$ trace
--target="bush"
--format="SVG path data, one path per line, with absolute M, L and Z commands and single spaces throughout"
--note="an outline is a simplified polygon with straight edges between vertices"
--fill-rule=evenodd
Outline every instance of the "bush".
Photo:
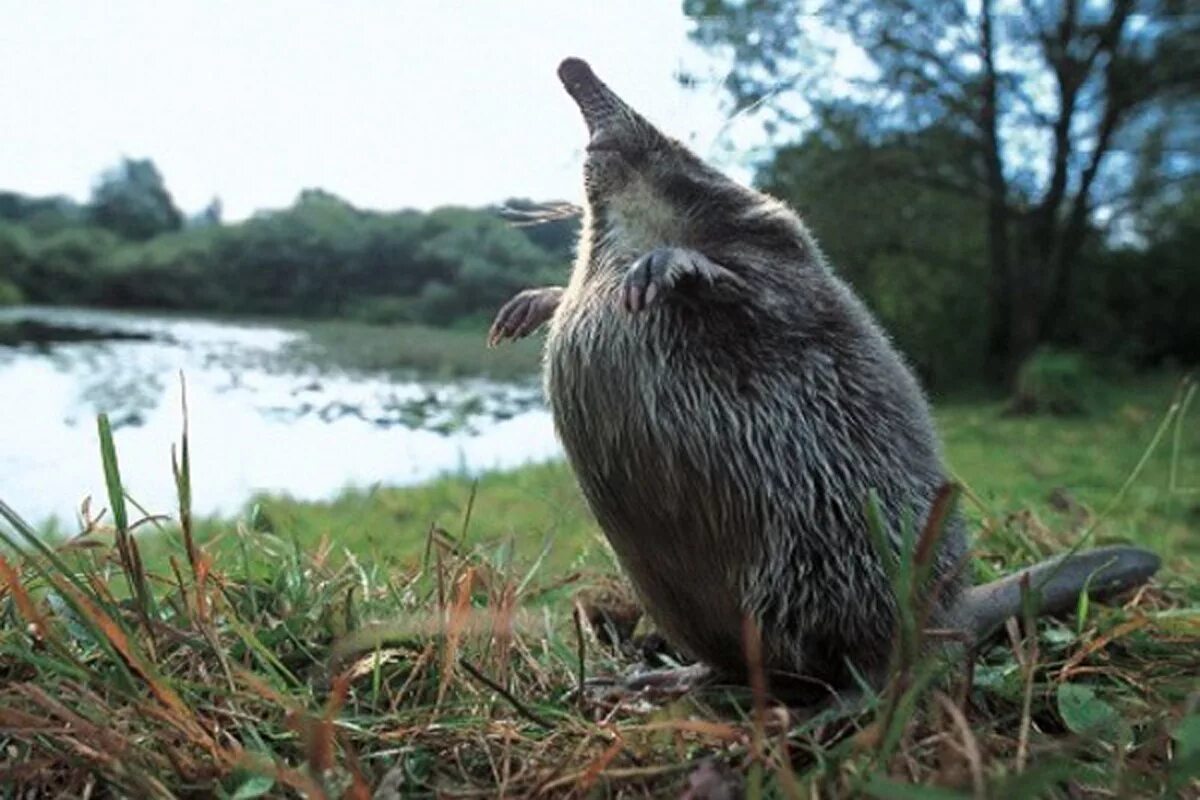
M 391 295 L 367 298 L 354 302 L 349 309 L 348 316 L 372 325 L 389 325 L 416 321 L 416 313 L 413 299 Z
M 976 277 L 978 265 L 968 261 L 953 269 L 910 253 L 878 254 L 868 265 L 869 278 L 860 282 L 858 288 L 898 347 L 918 373 L 925 384 L 942 390 L 973 383 L 979 379 L 987 327 L 979 323 L 987 314 L 986 282 Z
M 30 264 L 20 276 L 20 288 L 31 302 L 66 304 L 88 304 L 96 301 L 101 293 L 102 272 L 99 265 L 118 244 L 117 238 L 106 230 L 89 227 L 67 229 L 36 241 Z
M 1086 351 L 1120 357 L 1139 367 L 1150 367 L 1174 360 L 1189 364 L 1200 363 L 1200 274 L 1195 255 L 1200 248 L 1200 193 L 1160 213 L 1155 219 L 1154 237 L 1144 248 L 1129 246 L 1107 249 L 1094 244 L 1078 272 L 1076 296 L 1068 323 L 1073 340 Z
M 24 296 L 20 289 L 13 283 L 0 279 L 0 307 L 11 305 L 17 305 L 24 302 Z
M 1028 358 L 1021 366 L 1017 378 L 1015 394 L 1009 409 L 1010 413 L 1023 415 L 1036 414 L 1071 415 L 1085 414 L 1089 409 L 1090 402 L 1098 383 L 1094 370 L 1086 358 L 1077 353 L 1047 349 L 1041 349 Z

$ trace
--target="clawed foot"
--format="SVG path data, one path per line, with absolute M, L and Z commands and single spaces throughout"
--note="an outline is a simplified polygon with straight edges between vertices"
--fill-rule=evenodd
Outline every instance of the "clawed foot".
M 623 677 L 590 678 L 584 685 L 584 695 L 592 701 L 609 701 L 630 699 L 637 697 L 657 699 L 667 696 L 678 696 L 713 683 L 717 677 L 710 668 L 699 663 L 683 667 L 632 672 Z
M 493 347 L 507 340 L 515 340 L 525 337 L 551 318 L 560 302 L 564 290 L 560 287 L 542 287 L 522 291 L 509 300 L 498 312 L 489 331 L 488 338 L 488 346 Z
M 649 308 L 669 290 L 678 285 L 684 278 L 693 277 L 704 279 L 711 283 L 726 271 L 698 252 L 683 248 L 665 246 L 653 249 L 634 262 L 625 275 L 622 288 L 622 303 L 627 311 L 636 312 Z
M 688 666 L 651 670 L 629 675 L 626 679 L 626 686 L 635 691 L 650 689 L 668 692 L 684 692 L 710 683 L 716 678 L 712 669 L 702 664 L 693 664 Z

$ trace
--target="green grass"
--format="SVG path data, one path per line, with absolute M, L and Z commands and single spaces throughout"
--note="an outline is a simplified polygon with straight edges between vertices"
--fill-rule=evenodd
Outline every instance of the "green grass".
M 1200 401 L 1183 406 L 1179 375 L 1161 375 L 1109 386 L 1091 401 L 1095 408 L 1087 417 L 1007 416 L 1005 402 L 949 403 L 938 408 L 937 418 L 951 469 L 972 491 L 977 502 L 966 504 L 977 523 L 977 537 L 983 545 L 1008 531 L 1033 530 L 1058 545 L 1065 545 L 1090 528 L 1098 539 L 1135 541 L 1182 562 L 1200 557 Z M 1170 411 L 1178 403 L 1178 414 Z
M 1075 421 L 1004 418 L 1001 403 L 950 403 L 938 411 L 950 461 L 969 487 L 982 569 L 1009 570 L 1084 534 L 1148 542 L 1166 555 L 1167 566 L 1152 586 L 1111 607 L 1090 604 L 1081 620 L 1045 621 L 985 648 L 976 659 L 919 657 L 919 632 L 904 636 L 892 683 L 854 708 L 811 717 L 787 713 L 759 693 L 711 691 L 614 705 L 609 697 L 571 694 L 583 677 L 627 669 L 629 655 L 609 649 L 572 612 L 614 586 L 608 558 L 565 468 L 554 464 L 407 489 L 352 493 L 325 505 L 265 498 L 241 521 L 191 523 L 186 445 L 179 453 L 180 522 L 156 537 L 125 506 L 117 453 L 100 430 L 112 515 L 81 537 L 51 546 L 0 505 L 0 530 L 9 548 L 0 565 L 0 795 L 195 797 L 365 797 L 384 780 L 397 786 L 395 796 L 677 796 L 688 786 L 740 786 L 747 797 L 1151 797 L 1200 791 L 1200 728 L 1195 681 L 1200 669 L 1200 590 L 1195 583 L 1198 422 L 1168 412 L 1174 381 L 1163 379 L 1112 389 L 1091 418 Z M 913 567 L 900 563 L 895 585 L 908 586 Z
M 428 376 L 449 378 L 483 376 L 506 381 L 535 380 L 540 363 L 541 343 L 537 336 L 493 349 L 486 348 L 486 325 L 482 324 L 461 328 L 442 328 L 410 324 L 376 325 L 344 320 L 330 321 L 291 321 L 285 326 L 308 333 L 308 341 L 298 345 L 292 355 L 305 363 L 344 369 L 397 372 L 415 372 Z
M 255 499 L 255 527 L 281 533 L 309 547 L 326 538 L 338 547 L 372 558 L 375 562 L 410 568 L 424 556 L 428 532 L 434 527 L 469 548 L 512 549 L 519 558 L 533 560 L 545 549 L 545 566 L 559 571 L 608 562 L 607 549 L 566 466 L 558 461 L 505 472 L 489 472 L 477 478 L 447 477 L 416 487 L 348 491 L 332 502 L 306 502 L 268 496 Z M 204 525 L 220 528 L 221 522 Z

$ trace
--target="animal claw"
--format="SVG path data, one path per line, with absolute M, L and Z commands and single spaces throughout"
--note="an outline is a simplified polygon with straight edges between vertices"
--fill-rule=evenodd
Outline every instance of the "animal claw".
M 488 333 L 487 341 L 488 347 L 494 347 L 506 340 L 523 338 L 552 317 L 561 299 L 562 291 L 561 287 L 543 287 L 522 291 L 509 300 L 497 313 Z
M 671 261 L 674 256 L 674 248 L 660 247 L 652 250 L 637 259 L 627 272 L 623 282 L 622 301 L 626 310 L 635 313 L 648 308 L 660 298 L 664 290 L 669 288 L 670 280 L 669 276 Z

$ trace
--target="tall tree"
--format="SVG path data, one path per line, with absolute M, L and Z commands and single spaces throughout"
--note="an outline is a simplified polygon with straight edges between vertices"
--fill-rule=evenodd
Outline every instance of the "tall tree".
M 953 131 L 931 129 L 919 135 L 882 135 L 873 130 L 871 115 L 858 106 L 837 105 L 815 108 L 820 123 L 797 143 L 780 148 L 758 171 L 755 183 L 770 193 L 790 202 L 817 234 L 821 248 L 877 315 L 928 386 L 937 390 L 981 379 L 980 357 L 986 345 L 977 321 L 987 316 L 986 236 L 982 201 L 966 200 L 955 191 L 936 188 L 910 177 L 927 150 L 952 158 L 968 145 Z
M 95 224 L 108 229 L 126 239 L 146 240 L 160 233 L 181 229 L 183 221 L 182 214 L 174 204 L 160 172 L 150 159 L 126 159 L 117 166 L 103 173 L 93 192 L 89 208 L 90 217 Z
M 1081 247 L 1102 216 L 1112 218 L 1129 194 L 1148 191 L 1134 176 L 1155 175 L 1160 181 L 1153 191 L 1200 168 L 1197 140 L 1200 122 L 1200 15 L 1184 0 L 860 0 L 684 0 L 684 11 L 694 19 L 693 39 L 734 59 L 727 87 L 738 108 L 771 112 L 773 121 L 797 121 L 797 95 L 826 101 L 835 94 L 868 106 L 881 130 L 918 133 L 933 127 L 955 130 L 971 144 L 969 158 L 953 161 L 926 148 L 910 175 L 942 189 L 949 188 L 982 202 L 986 221 L 990 281 L 989 359 L 995 375 L 1007 375 L 1040 342 L 1052 335 L 1055 321 L 1069 299 Z M 829 53 L 840 48 L 865 60 L 858 76 L 835 75 Z M 1158 169 L 1135 169 L 1152 133 L 1171 141 L 1157 150 Z

